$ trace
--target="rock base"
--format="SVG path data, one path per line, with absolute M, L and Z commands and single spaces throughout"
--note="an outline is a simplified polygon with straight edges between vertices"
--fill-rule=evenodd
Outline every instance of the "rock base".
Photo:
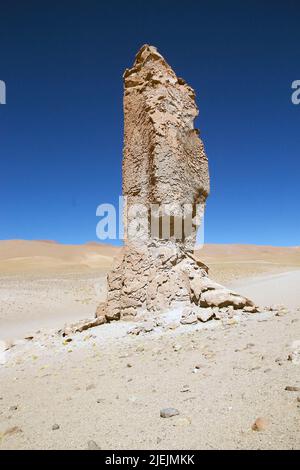
M 102 303 L 97 309 L 96 316 L 107 322 L 124 318 L 142 316 L 152 318 L 157 314 L 167 311 L 175 305 L 182 304 L 182 323 L 191 323 L 195 320 L 206 321 L 216 316 L 221 309 L 243 310 L 249 313 L 256 312 L 257 308 L 252 301 L 227 289 L 221 285 L 208 278 L 208 268 L 191 254 L 183 251 L 177 246 L 170 243 L 158 246 L 152 245 L 148 247 L 125 247 L 121 256 L 117 261 L 114 268 L 108 275 L 108 295 L 106 303 Z

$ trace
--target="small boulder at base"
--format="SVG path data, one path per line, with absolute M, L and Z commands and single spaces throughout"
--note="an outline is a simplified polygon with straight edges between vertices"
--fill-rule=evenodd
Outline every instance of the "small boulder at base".
M 169 408 L 164 408 L 160 410 L 160 417 L 165 418 L 170 418 L 174 416 L 179 415 L 179 411 L 175 408 L 171 408 L 171 407 Z
M 253 431 L 264 431 L 267 427 L 268 423 L 266 419 L 261 417 L 260 417 L 255 420 L 255 421 L 252 425 L 252 427 L 251 427 Z

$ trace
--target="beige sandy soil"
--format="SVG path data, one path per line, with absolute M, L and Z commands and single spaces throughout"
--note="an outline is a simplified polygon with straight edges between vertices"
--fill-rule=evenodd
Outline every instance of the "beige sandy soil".
M 173 330 L 167 326 L 180 312 L 174 309 L 153 332 L 137 336 L 126 334 L 135 323 L 115 322 L 72 335 L 69 343 L 56 332 L 58 325 L 75 318 L 92 317 L 97 301 L 105 296 L 105 275 L 117 250 L 112 248 L 107 260 L 104 247 L 86 246 L 68 248 L 53 243 L 37 242 L 40 249 L 38 256 L 33 242 L 15 242 L 20 245 L 30 243 L 33 251 L 20 250 L 17 255 L 13 247 L 9 259 L 5 253 L 1 242 L 0 247 L 1 270 L 0 289 L 0 325 L 2 338 L 12 337 L 16 345 L 7 351 L 0 350 L 0 449 L 86 449 L 91 440 L 103 449 L 199 449 L 248 448 L 253 449 L 300 448 L 300 368 L 300 293 L 298 288 L 300 280 L 299 249 L 227 246 L 206 248 L 201 259 L 215 264 L 215 273 L 228 284 L 262 304 L 287 303 L 288 311 L 279 317 L 271 312 L 238 316 L 229 322 L 213 320 L 207 324 L 192 326 L 182 325 Z M 56 265 L 52 270 L 37 268 L 31 259 L 36 256 L 54 258 Z M 165 419 L 160 417 L 160 408 L 176 407 L 180 415 Z M 265 431 L 253 431 L 250 427 L 258 416 L 267 420 Z M 21 270 L 8 260 L 16 257 L 24 259 Z M 23 340 L 25 331 L 35 331 L 33 340 Z M 96 256 L 98 261 L 91 266 L 85 259 Z M 285 386 L 299 387 L 299 391 L 286 391 Z M 61 268 L 59 259 L 68 267 Z
M 66 322 L 70 322 L 93 316 L 98 303 L 104 299 L 106 294 L 106 273 L 111 268 L 114 256 L 118 253 L 119 249 L 112 246 L 91 243 L 84 245 L 64 245 L 53 242 L 43 241 L 35 241 L 11 240 L 9 241 L 0 241 L 0 339 L 19 338 L 31 333 L 41 328 L 58 328 Z
M 209 266 L 209 273 L 211 278 L 223 283 L 227 284 L 235 280 L 242 279 L 259 275 L 285 272 L 300 268 L 300 247 L 281 247 L 265 246 L 249 245 L 229 244 L 221 245 L 206 244 L 203 249 L 196 252 L 197 256 Z

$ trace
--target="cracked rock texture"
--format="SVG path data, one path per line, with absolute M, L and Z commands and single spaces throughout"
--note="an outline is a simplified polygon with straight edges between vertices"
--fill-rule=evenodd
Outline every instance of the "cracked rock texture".
M 122 254 L 117 260 L 113 269 L 108 276 L 108 293 L 107 302 L 99 307 L 96 315 L 110 321 L 126 316 L 164 311 L 180 301 L 184 309 L 184 321 L 189 322 L 188 307 L 196 318 L 195 307 L 231 307 L 238 309 L 253 305 L 251 301 L 231 292 L 207 278 L 208 268 L 193 256 L 197 230 L 204 212 L 205 204 L 209 191 L 209 174 L 207 157 L 198 130 L 194 128 L 194 120 L 198 114 L 194 91 L 184 80 L 178 77 L 154 46 L 144 45 L 137 54 L 133 67 L 124 72 L 124 120 L 123 194 L 126 198 L 126 208 L 124 212 L 124 224 L 127 236 Z

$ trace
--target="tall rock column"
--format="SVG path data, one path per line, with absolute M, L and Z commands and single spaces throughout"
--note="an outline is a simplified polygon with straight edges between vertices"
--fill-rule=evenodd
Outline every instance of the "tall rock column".
M 137 54 L 134 65 L 124 73 L 124 119 L 123 194 L 126 204 L 124 216 L 126 235 L 125 245 L 121 256 L 108 276 L 108 296 L 104 311 L 107 321 L 141 313 L 162 311 L 180 302 L 184 306 L 223 306 L 232 305 L 236 309 L 253 303 L 208 280 L 206 266 L 195 259 L 193 254 L 197 231 L 209 192 L 209 180 L 208 161 L 198 130 L 194 128 L 194 120 L 198 114 L 194 91 L 184 80 L 178 77 L 154 46 L 144 45 Z

